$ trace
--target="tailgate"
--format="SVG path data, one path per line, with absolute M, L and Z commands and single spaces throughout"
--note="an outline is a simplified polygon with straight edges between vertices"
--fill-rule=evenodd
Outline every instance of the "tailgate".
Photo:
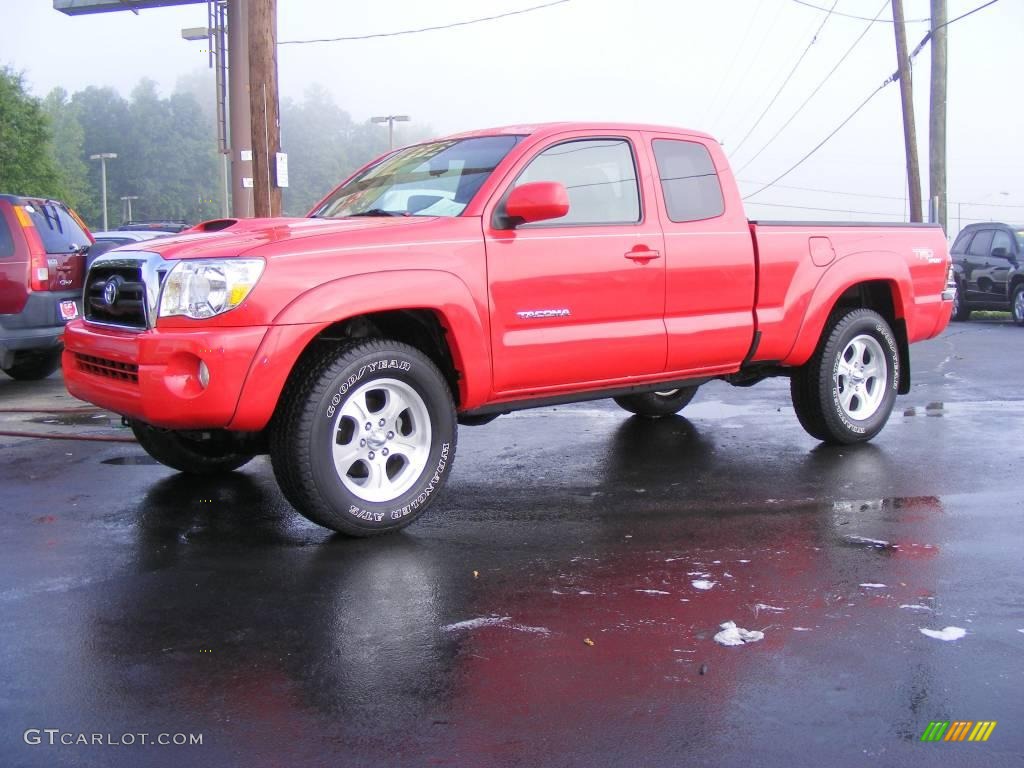
M 46 251 L 49 271 L 49 291 L 80 291 L 83 287 L 85 268 L 85 253 L 93 241 L 76 215 L 61 202 L 47 200 L 30 200 L 24 206 L 29 215 Z

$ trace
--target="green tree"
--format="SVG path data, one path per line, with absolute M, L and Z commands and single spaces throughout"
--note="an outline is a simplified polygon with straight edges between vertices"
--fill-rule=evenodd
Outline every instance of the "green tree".
M 366 121 L 362 123 L 354 122 L 349 114 L 338 106 L 323 86 L 314 84 L 307 89 L 301 102 L 285 99 L 281 104 L 282 148 L 289 156 L 289 187 L 283 191 L 283 207 L 286 215 L 301 216 L 308 212 L 311 207 L 355 170 L 388 150 L 388 133 L 385 127 Z M 413 131 L 396 130 L 396 145 L 401 145 L 429 135 L 429 126 L 419 126 Z
M 43 107 L 52 128 L 53 140 L 53 154 L 61 179 L 65 201 L 80 212 L 93 206 L 94 190 L 90 187 L 88 179 L 88 169 L 83 155 L 84 133 L 76 111 L 66 91 L 62 88 L 55 88 L 43 99 Z
M 50 130 L 45 113 L 39 101 L 28 94 L 24 85 L 23 75 L 3 66 L 0 70 L 0 191 L 9 193 L 59 198 L 63 197 L 65 192 L 53 155 Z

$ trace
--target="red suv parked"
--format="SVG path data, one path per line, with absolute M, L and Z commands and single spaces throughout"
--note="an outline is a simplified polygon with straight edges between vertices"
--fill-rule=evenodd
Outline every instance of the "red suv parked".
M 34 380 L 49 377 L 60 365 L 64 327 L 69 320 L 80 316 L 85 256 L 93 240 L 85 225 L 71 209 L 60 201 L 0 194 L 0 370 L 15 379 Z

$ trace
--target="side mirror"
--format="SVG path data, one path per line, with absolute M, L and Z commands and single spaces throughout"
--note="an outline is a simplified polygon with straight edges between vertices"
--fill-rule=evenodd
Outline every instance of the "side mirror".
M 529 223 L 560 218 L 569 212 L 569 199 L 567 190 L 563 184 L 556 182 L 531 182 L 514 188 L 509 195 L 505 204 L 505 218 L 512 227 L 522 223 Z
M 1005 247 L 1001 246 L 992 249 L 991 254 L 992 257 L 1008 259 L 1010 256 L 1009 250 Z

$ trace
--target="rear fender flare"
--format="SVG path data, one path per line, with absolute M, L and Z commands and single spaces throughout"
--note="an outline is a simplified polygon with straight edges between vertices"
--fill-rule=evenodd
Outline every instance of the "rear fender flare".
M 905 320 L 913 316 L 913 285 L 909 269 L 903 256 L 894 252 L 867 252 L 855 254 L 836 262 L 826 270 L 814 289 L 793 346 L 782 362 L 785 366 L 800 366 L 807 362 L 813 354 L 819 343 L 829 317 L 843 294 L 852 287 L 866 282 L 884 282 L 890 286 L 896 321 Z

